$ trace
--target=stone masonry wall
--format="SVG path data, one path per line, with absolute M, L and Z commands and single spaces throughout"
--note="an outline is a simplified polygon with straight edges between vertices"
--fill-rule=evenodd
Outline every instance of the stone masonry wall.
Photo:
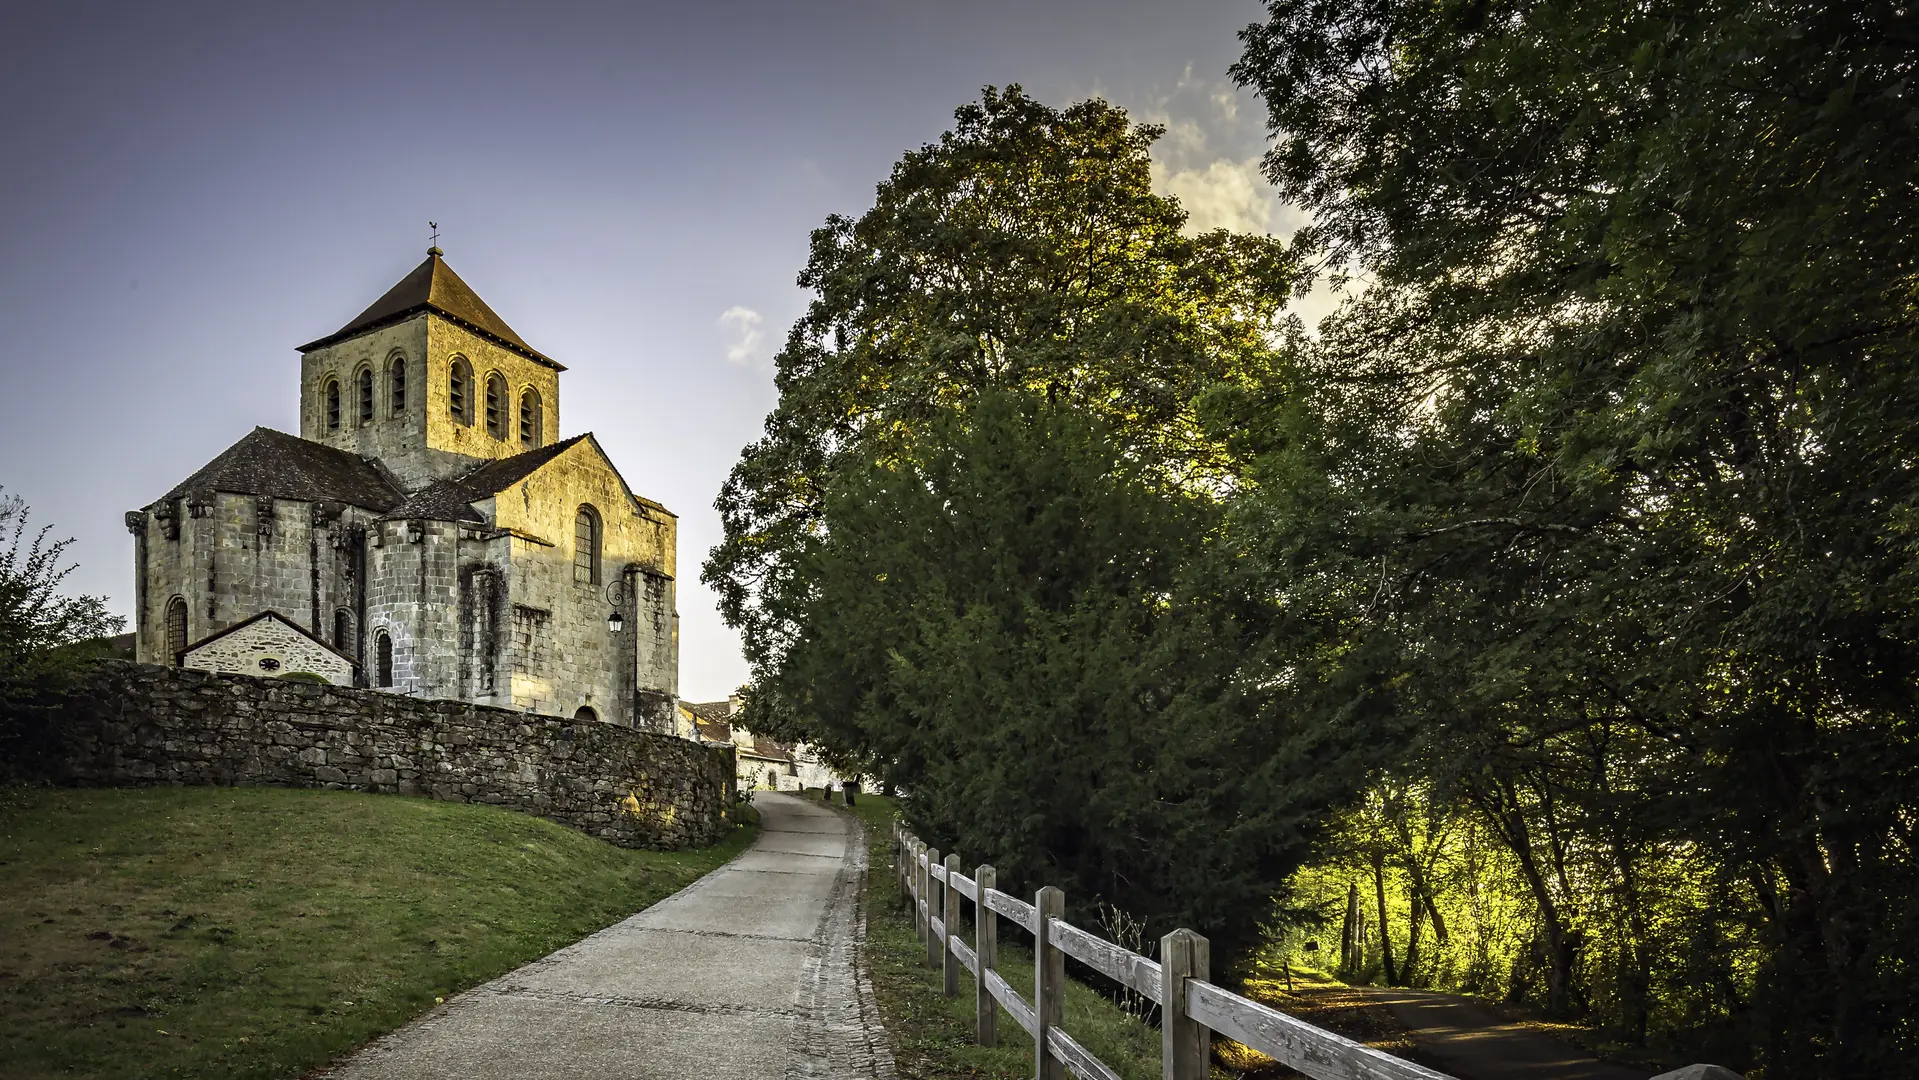
M 320 676 L 333 685 L 350 687 L 354 684 L 352 666 L 344 657 L 309 638 L 290 625 L 270 616 L 228 632 L 186 652 L 182 666 L 200 670 L 266 677 L 284 677 L 297 672 Z
M 624 847 L 670 849 L 711 844 L 724 836 L 735 768 L 729 752 L 605 723 L 575 722 L 460 702 L 413 699 L 380 692 L 130 663 L 102 664 L 87 692 L 73 700 L 81 738 L 65 779 L 78 784 L 273 785 L 397 793 L 496 805 L 544 817 Z

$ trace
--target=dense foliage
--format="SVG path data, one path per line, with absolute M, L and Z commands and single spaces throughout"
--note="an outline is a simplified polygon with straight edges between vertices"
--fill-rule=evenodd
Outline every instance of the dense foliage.
M 1462 987 L 1593 1019 L 1624 1039 L 1777 1077 L 1892 1075 L 1919 1049 L 1910 1003 L 1919 993 L 1919 732 L 1919 268 L 1914 19 L 1890 4 L 1275 0 L 1233 71 L 1269 108 L 1268 176 L 1314 222 L 1291 241 L 1179 234 L 1180 210 L 1145 187 L 1150 134 L 1100 102 L 1056 112 L 1009 91 L 963 109 L 955 132 L 903 159 L 867 216 L 820 229 L 803 282 L 819 296 L 780 357 L 781 404 L 721 495 L 728 536 L 707 566 L 757 668 L 753 721 L 814 739 L 906 787 L 921 831 L 1160 918 L 1191 920 L 1234 951 L 1325 828 L 1332 836 L 1290 886 L 1338 927 L 1340 967 L 1391 981 Z M 1337 267 L 1365 286 L 1310 337 L 1280 321 L 1279 308 L 1312 265 Z M 1206 876 L 1198 887 L 1173 881 L 1172 859 Z
M 1164 489 L 1147 469 L 1119 454 L 1103 423 L 1003 390 L 925 425 L 922 458 L 845 464 L 823 509 L 828 527 L 797 555 L 797 575 L 811 586 L 796 608 L 778 612 L 804 630 L 755 694 L 791 705 L 812 719 L 804 732 L 832 746 L 855 746 L 908 788 L 907 814 L 918 830 L 974 862 L 993 862 L 1010 889 L 1056 884 L 1087 907 L 1098 897 L 1146 920 L 1149 938 L 1180 925 L 1206 926 L 1223 961 L 1244 953 L 1317 832 L 1315 823 L 1346 790 L 1314 766 L 1353 751 L 1288 724 L 1277 692 L 1245 677 L 1267 645 L 1264 608 L 1221 587 L 1192 545 L 1216 524 L 1217 507 Z
M 0 497 L 0 779 L 40 775 L 57 762 L 65 742 L 59 704 L 85 666 L 103 654 L 95 639 L 118 631 L 123 621 L 107 612 L 102 597 L 61 595 L 58 588 L 74 567 L 61 564 L 71 540 L 48 541 L 48 528 L 30 529 L 28 508 L 16 497 Z
M 1221 412 L 1249 422 L 1244 519 L 1277 565 L 1304 557 L 1337 609 L 1352 613 L 1347 678 L 1390 697 L 1389 711 L 1419 731 L 1398 768 L 1402 784 L 1445 812 L 1471 813 L 1527 899 L 1533 982 L 1515 965 L 1513 987 L 1565 1012 L 1588 1008 L 1627 1032 L 1728 1047 L 1770 1076 L 1884 1075 L 1914 1051 L 1919 875 L 1912 844 L 1919 794 L 1913 523 L 1919 508 L 1919 357 L 1915 351 L 1915 34 L 1893 5 L 1284 1 L 1248 33 L 1237 75 L 1265 98 L 1276 138 L 1268 175 L 1316 220 L 1304 242 L 1365 270 L 1374 287 L 1331 321 L 1288 384 L 1223 403 Z M 1325 546 L 1328 514 L 1347 520 L 1344 540 Z M 1326 476 L 1304 501 L 1300 473 Z
M 1208 926 L 1221 964 L 1247 948 L 1341 785 L 1316 783 L 1310 754 L 1340 754 L 1335 744 L 1294 728 L 1246 665 L 1270 650 L 1269 605 L 1245 600 L 1230 560 L 1213 552 L 1227 450 L 1201 430 L 1195 399 L 1211 385 L 1249 385 L 1269 364 L 1293 262 L 1279 241 L 1217 232 L 1188 237 L 1179 205 L 1150 191 L 1148 149 L 1157 133 L 1097 100 L 1054 111 L 1013 90 L 987 92 L 940 141 L 906 155 L 861 219 L 828 221 L 801 281 L 818 295 L 777 360 L 781 402 L 718 500 L 728 532 L 706 567 L 756 666 L 747 722 L 757 731 L 818 742 L 831 760 L 905 787 L 915 828 L 974 862 L 995 862 L 1008 888 L 1065 885 L 1073 902 L 1118 901 L 1157 933 L 1182 923 Z
M 819 528 L 822 504 L 842 454 L 877 450 L 910 455 L 922 421 L 991 389 L 1024 389 L 1057 406 L 1106 417 L 1128 449 L 1193 484 L 1219 474 L 1219 448 L 1199 435 L 1192 407 L 1194 395 L 1217 380 L 1242 381 L 1266 356 L 1266 335 L 1292 281 L 1294 263 L 1278 240 L 1217 232 L 1187 237 L 1179 203 L 1151 192 L 1149 149 L 1159 130 L 1131 124 L 1123 111 L 1095 100 L 1055 110 L 1010 87 L 957 110 L 955 127 L 936 142 L 906 154 L 858 220 L 835 216 L 815 232 L 800 284 L 816 295 L 775 361 L 780 398 L 761 440 L 746 449 L 717 499 L 726 534 L 704 568 L 728 621 L 742 629 L 747 657 L 762 671 L 774 669 L 794 629 L 769 613 L 765 600 L 796 587 L 787 558 L 809 531 Z

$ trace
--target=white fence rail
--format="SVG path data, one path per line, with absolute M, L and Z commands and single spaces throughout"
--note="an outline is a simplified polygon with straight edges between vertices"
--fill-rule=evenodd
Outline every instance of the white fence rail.
M 1001 1009 L 1034 1038 L 1036 1080 L 1063 1080 L 1067 1071 L 1084 1080 L 1119 1080 L 1119 1076 L 1063 1029 L 1064 958 L 1068 955 L 1162 1007 L 1162 1080 L 1205 1080 L 1212 1032 L 1224 1034 L 1316 1080 L 1448 1080 L 1452 1078 L 1346 1039 L 1210 983 L 1208 940 L 1190 930 L 1178 929 L 1162 938 L 1159 963 L 1065 922 L 1063 892 L 1051 886 L 1039 889 L 1031 905 L 997 889 L 995 867 L 979 865 L 970 877 L 961 871 L 958 855 L 941 856 L 895 823 L 893 836 L 895 861 L 903 896 L 912 906 L 929 965 L 941 969 L 944 995 L 958 995 L 961 971 L 969 972 L 974 984 L 978 1043 L 989 1047 L 997 1043 L 997 1017 Z M 998 922 L 1004 917 L 1034 937 L 1035 976 L 1032 1002 L 1025 999 L 998 973 Z M 975 904 L 974 942 L 954 935 L 961 898 Z

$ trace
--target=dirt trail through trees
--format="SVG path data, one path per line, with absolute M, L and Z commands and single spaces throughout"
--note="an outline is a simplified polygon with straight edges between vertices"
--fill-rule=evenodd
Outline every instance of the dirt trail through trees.
M 1576 1047 L 1501 1016 L 1476 1001 L 1452 995 L 1414 990 L 1356 987 L 1351 991 L 1387 1008 L 1409 1032 L 1424 1062 L 1463 1080 L 1649 1080 L 1647 1072 L 1597 1060 Z

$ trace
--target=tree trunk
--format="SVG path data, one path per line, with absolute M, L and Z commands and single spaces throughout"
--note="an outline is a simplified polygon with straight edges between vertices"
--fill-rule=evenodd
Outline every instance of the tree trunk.
M 1357 882 L 1349 882 L 1349 889 L 1342 929 L 1339 969 L 1342 973 L 1355 971 L 1362 966 L 1359 944 L 1361 940 L 1361 910 Z
M 1409 889 L 1409 930 L 1407 947 L 1400 971 L 1402 985 L 1412 985 L 1418 965 L 1424 905 L 1417 892 Z
M 1382 952 L 1383 972 L 1387 985 L 1398 985 L 1399 979 L 1394 960 L 1390 938 L 1390 929 L 1383 877 L 1383 854 L 1376 849 L 1372 856 L 1372 861 Z
M 1410 877 L 1416 917 L 1419 905 L 1423 903 L 1432 920 L 1436 945 L 1442 948 L 1448 944 L 1448 935 L 1444 920 L 1437 907 L 1427 871 L 1414 845 L 1409 823 L 1403 810 L 1392 817 L 1405 853 L 1405 865 Z M 1437 851 L 1429 852 L 1429 857 L 1436 857 Z
M 1547 969 L 1547 1011 L 1554 1015 L 1563 1015 L 1570 1010 L 1574 948 L 1534 851 L 1529 827 L 1516 795 L 1508 782 L 1500 778 L 1491 789 L 1474 787 L 1472 797 L 1502 840 L 1515 856 L 1535 902 L 1540 919 Z

